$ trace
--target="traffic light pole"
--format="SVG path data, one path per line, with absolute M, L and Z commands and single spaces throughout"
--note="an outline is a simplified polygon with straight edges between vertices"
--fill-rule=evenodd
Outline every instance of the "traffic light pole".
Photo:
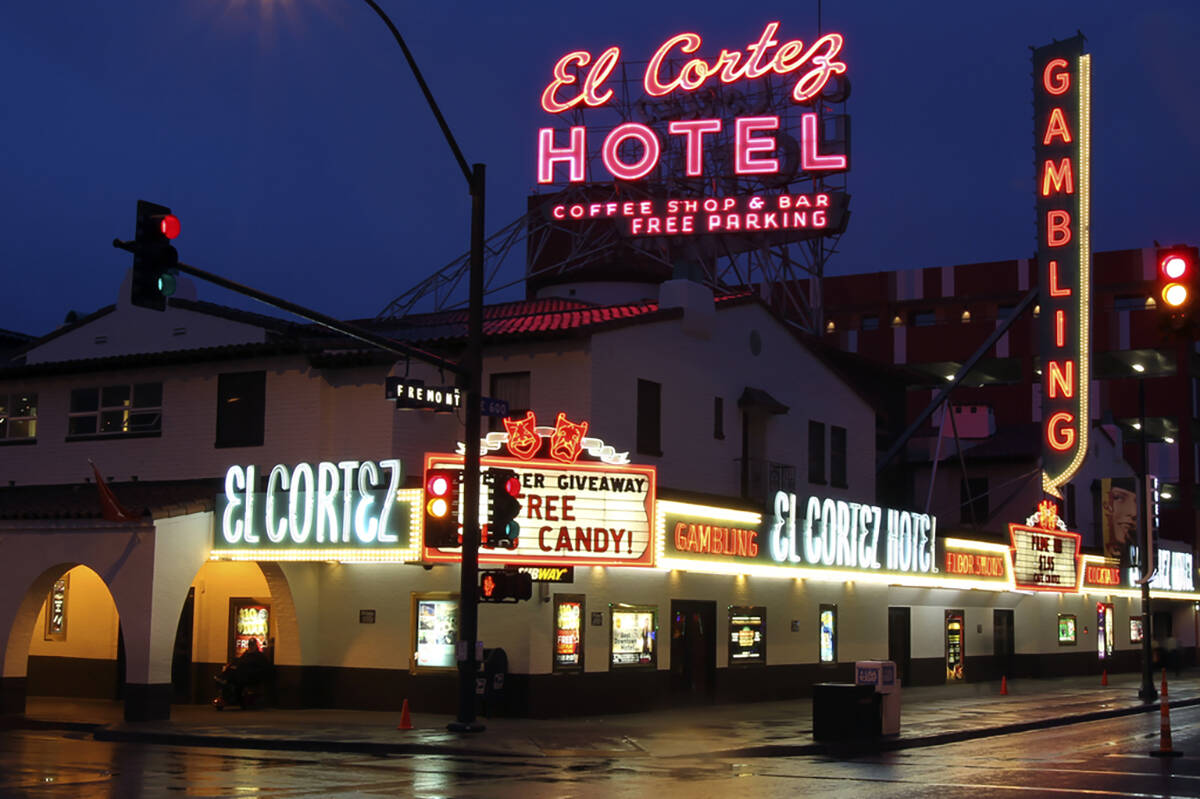
M 1138 521 L 1144 536 L 1139 544 L 1139 553 L 1141 589 L 1142 643 L 1142 685 L 1138 695 L 1146 704 L 1158 700 L 1158 693 L 1154 686 L 1152 661 L 1150 576 L 1153 570 L 1151 547 L 1152 526 L 1149 521 L 1151 510 L 1146 484 L 1148 452 L 1146 437 L 1145 377 L 1138 377 L 1140 465 L 1138 479 L 1138 493 L 1142 499 Z

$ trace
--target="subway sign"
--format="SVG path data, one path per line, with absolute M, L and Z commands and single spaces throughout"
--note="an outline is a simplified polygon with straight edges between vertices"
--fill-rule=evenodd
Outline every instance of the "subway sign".
M 289 551 L 322 552 L 358 550 L 391 551 L 407 550 L 411 547 L 412 516 L 420 507 L 420 491 L 403 490 L 403 466 L 398 458 L 377 461 L 301 462 L 293 465 L 281 464 L 261 470 L 255 465 L 231 465 L 226 472 L 223 492 L 216 497 L 213 554 L 235 551 L 269 551 L 286 555 Z

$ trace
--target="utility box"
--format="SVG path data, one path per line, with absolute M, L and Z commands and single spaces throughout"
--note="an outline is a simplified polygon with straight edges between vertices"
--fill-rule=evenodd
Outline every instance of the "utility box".
M 901 687 L 894 661 L 857 661 L 855 665 L 855 683 L 860 686 L 871 686 L 880 697 L 881 726 L 880 731 L 882 735 L 898 735 L 900 731 L 901 699 Z
M 849 683 L 818 683 L 813 685 L 813 738 L 818 741 L 860 741 L 878 738 L 881 734 L 880 696 L 871 685 L 857 685 Z

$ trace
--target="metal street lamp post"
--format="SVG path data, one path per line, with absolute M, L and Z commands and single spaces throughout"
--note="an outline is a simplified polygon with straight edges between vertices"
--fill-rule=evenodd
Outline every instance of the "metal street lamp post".
M 463 524 L 460 591 L 459 634 L 457 657 L 459 681 L 459 707 L 456 721 L 447 725 L 451 731 L 478 732 L 484 729 L 475 716 L 475 681 L 478 670 L 476 647 L 478 627 L 478 609 L 476 593 L 478 573 L 480 482 L 481 384 L 482 354 L 484 213 L 485 205 L 485 164 L 477 163 L 469 166 L 401 34 L 387 15 L 374 0 L 363 0 L 384 22 L 397 42 L 467 182 L 471 199 L 469 274 L 468 342 L 463 368 L 466 378 L 465 452 L 463 474 Z

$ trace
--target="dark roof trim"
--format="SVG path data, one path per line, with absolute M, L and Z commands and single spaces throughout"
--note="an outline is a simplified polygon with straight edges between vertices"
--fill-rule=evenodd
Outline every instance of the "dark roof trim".
M 745 387 L 738 401 L 738 407 L 743 410 L 758 409 L 774 414 L 785 414 L 789 412 L 789 407 L 780 402 L 764 390 L 751 387 Z

